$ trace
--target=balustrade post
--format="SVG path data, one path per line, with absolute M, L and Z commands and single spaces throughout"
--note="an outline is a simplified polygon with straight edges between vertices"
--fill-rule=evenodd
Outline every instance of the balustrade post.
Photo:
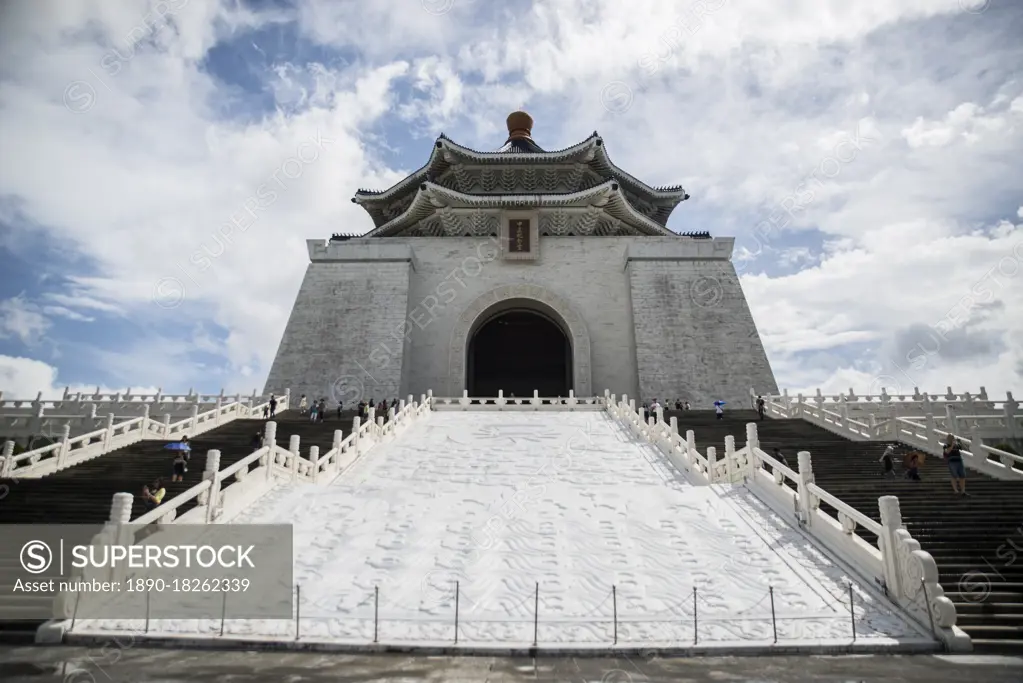
M 715 478 L 714 471 L 716 460 L 716 447 L 710 446 L 707 449 L 707 476 L 710 483 L 715 483 Z
M 122 545 L 126 546 L 134 544 L 134 539 L 125 538 L 128 532 L 127 526 L 130 522 L 134 495 L 123 492 L 114 494 L 111 505 L 110 517 L 107 524 L 112 536 L 113 545 Z M 111 563 L 109 570 L 109 581 L 123 584 L 125 576 L 128 570 L 127 563 L 121 564 Z
M 840 398 L 840 404 L 841 426 L 848 429 L 849 427 L 849 409 L 848 398 L 843 395 Z
M 734 483 L 734 473 L 736 469 L 735 456 L 735 441 L 734 436 L 728 434 L 725 438 L 725 462 L 727 479 L 729 483 Z
M 876 414 L 871 412 L 868 416 L 869 433 L 871 437 L 876 438 L 880 436 L 878 433 L 878 428 Z
M 396 415 L 395 408 L 392 406 L 388 408 L 386 422 L 389 426 L 393 434 L 395 426 L 394 423 Z
M 971 421 L 969 430 L 970 446 L 970 451 L 977 459 L 979 464 L 988 461 L 988 454 L 983 448 L 983 438 L 981 435 L 980 427 L 976 421 Z
M 538 390 L 534 389 L 533 392 L 532 405 L 537 406 L 540 404 Z
M 214 424 L 219 426 L 222 421 L 222 417 L 221 412 L 223 405 L 223 394 L 222 394 L 216 398 L 216 410 L 214 420 Z M 223 392 L 223 389 L 220 391 Z
M 803 416 L 804 408 L 804 397 L 802 393 L 798 393 L 797 396 L 797 402 L 796 407 L 795 414 L 787 414 L 786 417 L 793 417 L 800 418 Z
M 14 470 L 14 454 L 15 441 L 9 440 L 4 442 L 2 454 L 3 456 L 3 460 L 0 464 L 0 475 L 4 478 L 10 478 Z
M 57 464 L 57 469 L 59 470 L 64 469 L 67 465 L 71 450 L 70 441 L 70 435 L 71 427 L 69 423 L 64 423 L 62 430 L 61 446 L 58 453 Z
M 785 414 L 787 418 L 791 413 L 791 400 L 787 387 L 783 391 L 783 404 L 785 407 Z
M 332 450 L 334 453 L 334 458 L 331 464 L 333 471 L 337 472 L 340 468 L 341 454 L 340 452 L 343 439 L 343 431 L 339 429 L 334 431 L 332 446 Z
M 104 435 L 103 448 L 103 452 L 108 452 L 111 448 L 111 446 L 114 428 L 114 423 L 115 417 L 114 413 L 108 413 Z
M 289 443 L 289 451 L 291 455 L 290 462 L 290 466 L 293 481 L 297 480 L 298 474 L 300 451 L 300 435 L 291 435 Z
M 140 430 L 139 439 L 144 440 L 147 436 L 149 431 L 150 415 L 150 408 L 148 404 L 143 405 L 142 419 L 140 425 Z
M 978 396 L 979 400 L 984 401 L 988 401 L 988 395 L 984 386 L 981 386 Z
M 192 406 L 191 413 L 191 432 L 194 434 L 198 427 L 198 420 L 199 408 L 197 403 Z
M 263 446 L 268 448 L 268 452 L 264 460 L 262 457 L 260 462 L 266 466 L 266 481 L 272 481 L 273 477 L 273 470 L 276 459 L 276 431 L 277 425 L 275 421 L 270 420 L 266 422 L 265 426 Z
M 320 469 L 319 468 L 319 447 L 314 445 L 310 447 L 309 451 L 310 469 L 311 467 L 310 477 L 313 482 L 316 482 L 319 478 Z
M 817 412 L 818 418 L 823 418 L 824 399 L 821 392 L 820 388 L 816 388 L 816 395 L 814 399 L 816 404 L 818 413 Z
M 360 435 L 361 420 L 359 416 L 355 416 L 353 419 L 353 423 L 352 432 L 353 436 L 352 447 L 358 455 L 360 451 L 360 445 L 361 433 Z
M 375 434 L 378 439 L 383 435 L 384 425 L 384 417 L 379 415 L 376 419 L 375 428 Z
M 924 440 L 925 440 L 926 447 L 931 447 L 935 440 L 935 434 L 936 428 L 934 416 L 932 412 L 927 412 L 925 416 L 925 429 L 926 431 Z
M 797 483 L 798 507 L 802 523 L 807 527 L 812 526 L 813 512 L 817 507 L 814 499 L 808 488 L 809 484 L 814 482 L 811 454 L 807 451 L 801 451 L 796 454 L 799 471 L 799 478 Z
M 956 435 L 960 435 L 960 430 L 956 407 L 950 403 L 945 404 L 946 422 L 945 427 L 947 431 Z
M 696 450 L 695 437 L 694 430 L 686 430 L 686 452 L 687 460 L 693 459 L 692 452 Z
M 220 494 L 220 478 L 219 467 L 221 455 L 221 450 L 213 449 L 207 452 L 206 464 L 203 476 L 203 480 L 211 482 L 209 489 L 201 494 L 200 503 L 206 505 L 205 520 L 208 525 L 216 520 Z
M 1006 392 L 1007 399 L 1003 407 L 1004 418 L 1010 437 L 1013 441 L 1018 441 L 1021 437 L 1021 430 L 1018 421 L 1017 411 L 1019 404 L 1015 401 L 1011 392 Z
M 951 386 L 947 386 L 946 396 L 945 397 L 947 401 L 952 401 L 956 400 L 957 396 L 952 390 Z
M 759 447 L 759 441 L 756 423 L 747 423 L 746 428 L 746 445 L 748 450 L 746 475 L 752 477 L 760 463 L 759 457 L 757 456 L 756 451 Z
M 291 388 L 286 388 L 284 392 L 284 396 L 283 407 L 287 410 L 292 408 L 291 400 Z
M 896 496 L 887 495 L 880 497 L 878 501 L 882 531 L 879 540 L 879 547 L 882 557 L 884 587 L 888 597 L 897 603 L 901 601 L 904 595 L 897 551 L 896 532 L 903 527 L 899 501 Z

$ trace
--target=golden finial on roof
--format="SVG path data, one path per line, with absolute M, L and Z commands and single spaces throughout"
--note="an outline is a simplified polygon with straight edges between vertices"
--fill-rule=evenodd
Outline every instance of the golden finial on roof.
M 508 115 L 507 120 L 507 126 L 509 134 L 509 140 L 520 139 L 531 139 L 531 131 L 534 122 L 531 116 L 527 113 L 523 111 L 516 111 Z

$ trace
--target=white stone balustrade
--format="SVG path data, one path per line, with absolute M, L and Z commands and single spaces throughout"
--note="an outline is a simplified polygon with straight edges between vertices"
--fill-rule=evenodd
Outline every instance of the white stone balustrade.
M 76 465 L 117 449 L 145 440 L 175 440 L 187 435 L 191 437 L 208 431 L 233 420 L 260 417 L 264 405 L 251 406 L 246 403 L 230 403 L 199 413 L 194 405 L 189 408 L 190 417 L 174 422 L 166 417 L 161 423 L 151 419 L 144 408 L 141 415 L 118 422 L 116 416 L 107 415 L 102 428 L 72 437 L 70 425 L 62 426 L 60 435 L 54 443 L 13 456 L 14 441 L 9 442 L 12 455 L 4 460 L 5 476 L 12 478 L 38 478 Z M 286 395 L 280 398 L 278 410 L 287 410 L 290 396 Z
M 422 403 L 408 401 L 401 409 L 390 411 L 388 423 L 379 424 L 354 417 L 352 433 L 342 439 L 342 430 L 335 430 L 331 449 L 322 455 L 316 445 L 310 448 L 308 458 L 302 456 L 300 436 L 291 434 L 287 450 L 277 444 L 277 423 L 273 420 L 266 422 L 262 446 L 248 456 L 220 471 L 220 451 L 208 451 L 207 465 L 202 482 L 133 520 L 131 524 L 172 523 L 224 523 L 264 495 L 281 481 L 327 484 L 350 468 L 360 456 L 386 438 L 390 439 L 431 410 L 432 398 L 423 397 L 427 400 Z M 193 508 L 179 515 L 178 510 L 195 499 L 196 504 Z
M 788 402 L 786 394 L 765 397 L 767 415 L 774 418 L 799 418 L 854 441 L 898 441 L 937 456 L 942 455 L 941 442 L 950 432 L 965 445 L 964 464 L 968 468 L 1002 480 L 1023 480 L 1023 457 L 987 444 L 1011 443 L 1015 449 L 1023 451 L 1023 416 L 1010 391 L 1003 402 L 988 401 L 986 391 L 982 386 L 980 394 L 984 400 L 974 399 L 968 392 L 957 394 L 950 391 L 944 396 L 922 394 L 906 395 L 899 403 L 884 395 L 886 402 L 875 401 L 873 397 L 856 397 L 850 389 L 850 395 L 823 396 L 819 390 L 811 402 L 800 397 L 796 403 Z M 872 409 L 886 404 L 888 412 Z M 941 414 L 934 413 L 940 408 Z
M 195 410 L 204 413 L 231 403 L 261 405 L 269 401 L 269 396 L 259 396 L 255 392 L 248 398 L 239 394 L 232 396 L 218 395 L 190 393 L 181 395 L 149 394 L 132 394 L 130 389 L 124 394 L 71 394 L 67 388 L 61 400 L 43 401 L 41 392 L 34 400 L 0 400 L 0 435 L 28 446 L 31 438 L 57 438 L 65 425 L 71 426 L 71 435 L 76 436 L 103 428 L 108 414 L 113 413 L 118 422 L 145 415 L 153 419 L 166 419 L 176 422 L 192 415 Z
M 760 449 L 756 423 L 746 424 L 746 446 L 737 451 L 734 447 L 734 437 L 726 437 L 724 459 L 718 460 L 716 449 L 709 447 L 705 458 L 696 449 L 696 435 L 688 429 L 686 439 L 678 438 L 676 422 L 653 424 L 645 432 L 636 428 L 643 423 L 633 407 L 623 402 L 608 404 L 608 412 L 629 428 L 666 453 L 676 468 L 696 484 L 741 483 L 776 513 L 796 525 L 850 566 L 868 585 L 878 581 L 884 585 L 889 597 L 919 624 L 933 630 L 933 635 L 952 651 L 968 651 L 973 648 L 969 637 L 956 626 L 956 610 L 938 582 L 937 568 L 932 556 L 922 550 L 902 524 L 897 497 L 888 496 L 878 499 L 882 523 L 877 522 L 815 484 L 810 452 L 798 452 L 798 471 L 793 470 Z M 860 527 L 877 537 L 876 546 L 864 541 L 855 531 Z M 821 509 L 822 501 L 835 510 L 835 517 Z

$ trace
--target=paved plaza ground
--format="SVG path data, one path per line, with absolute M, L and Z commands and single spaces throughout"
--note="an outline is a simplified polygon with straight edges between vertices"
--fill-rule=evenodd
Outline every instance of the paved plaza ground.
M 46 647 L 0 647 L 0 679 L 6 683 L 194 683 L 198 681 L 216 681 L 220 683 L 392 683 L 418 681 L 442 683 L 517 683 L 525 680 L 564 683 L 802 683 L 960 683 L 969 680 L 987 683 L 1019 683 L 1023 678 L 1023 658 L 966 655 L 932 656 L 743 657 L 657 659 L 571 658 L 408 657 L 399 655 L 328 655 L 312 653 L 223 652 L 119 648 L 112 642 L 108 648 Z

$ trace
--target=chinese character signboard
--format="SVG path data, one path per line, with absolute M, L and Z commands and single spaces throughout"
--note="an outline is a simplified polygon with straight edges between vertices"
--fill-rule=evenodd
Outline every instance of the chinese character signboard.
M 528 219 L 511 219 L 509 229 L 509 240 L 508 251 L 514 253 L 530 252 L 530 225 L 531 221 Z
M 538 213 L 534 211 L 509 211 L 504 214 L 502 222 L 502 236 L 504 258 L 510 260 L 536 260 L 538 256 Z

